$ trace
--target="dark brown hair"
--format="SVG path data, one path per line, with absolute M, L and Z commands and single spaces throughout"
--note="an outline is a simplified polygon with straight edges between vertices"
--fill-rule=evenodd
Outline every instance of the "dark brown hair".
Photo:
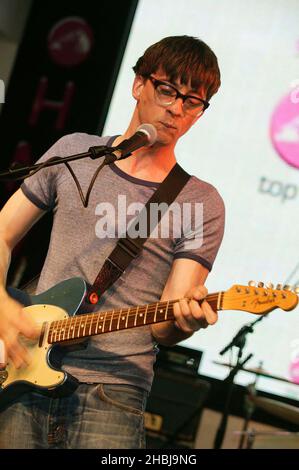
M 147 49 L 142 57 L 139 58 L 133 69 L 136 74 L 147 77 L 161 68 L 167 75 L 170 81 L 174 81 L 180 79 L 182 84 L 187 85 L 191 79 L 191 87 L 195 89 L 202 88 L 205 90 L 207 100 L 209 100 L 217 91 L 220 86 L 220 73 L 218 65 L 217 57 L 207 44 L 196 37 L 186 36 L 175 36 L 167 37 L 154 44 Z

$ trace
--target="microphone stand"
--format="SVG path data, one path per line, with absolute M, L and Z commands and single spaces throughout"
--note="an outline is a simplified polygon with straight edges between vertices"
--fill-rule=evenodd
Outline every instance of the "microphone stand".
M 219 354 L 222 355 L 234 346 L 239 348 L 236 365 L 232 368 L 227 377 L 224 381 L 228 384 L 228 389 L 224 408 L 221 421 L 216 434 L 214 442 L 214 449 L 220 449 L 223 441 L 227 425 L 228 418 L 231 399 L 233 390 L 234 382 L 234 378 L 239 371 L 253 356 L 252 352 L 241 362 L 243 351 L 246 341 L 246 335 L 253 332 L 253 326 L 264 318 L 263 315 L 256 320 L 242 327 L 232 340 Z
M 101 167 L 105 165 L 121 159 L 126 158 L 132 154 L 129 152 L 125 153 L 120 157 L 116 156 L 113 152 L 119 149 L 118 148 L 105 146 L 94 146 L 89 148 L 88 152 L 81 153 L 68 156 L 64 157 L 55 156 L 42 163 L 36 164 L 30 166 L 26 166 L 14 167 L 10 168 L 6 171 L 0 173 L 0 180 L 23 179 L 35 173 L 41 169 L 55 165 L 84 158 L 88 158 L 95 159 L 105 156 L 104 162 L 102 163 Z

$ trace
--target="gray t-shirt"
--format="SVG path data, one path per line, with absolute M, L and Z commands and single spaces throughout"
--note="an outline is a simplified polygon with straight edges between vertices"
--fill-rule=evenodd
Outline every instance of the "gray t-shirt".
M 138 204 L 145 204 L 160 184 L 132 177 L 113 164 L 104 167 L 99 173 L 90 196 L 88 207 L 84 209 L 74 181 L 66 166 L 62 164 L 43 169 L 25 180 L 21 187 L 25 195 L 38 207 L 44 210 L 54 210 L 54 219 L 49 248 L 39 281 L 37 294 L 65 279 L 79 276 L 92 284 L 105 260 L 114 248 L 118 235 L 123 233 L 124 221 L 122 207 L 127 208 L 126 223 L 133 220 L 138 213 Z M 179 235 L 172 225 L 174 215 L 169 211 L 169 235 L 151 237 L 146 241 L 141 255 L 131 262 L 124 275 L 108 290 L 103 294 L 94 310 L 105 310 L 157 302 L 160 298 L 174 259 L 187 258 L 195 260 L 210 270 L 222 240 L 224 224 L 224 206 L 221 198 L 213 186 L 192 176 L 174 202 L 182 208 L 185 203 L 197 204 L 199 210 L 195 221 L 195 210 L 191 212 L 191 218 L 185 227 L 184 233 Z M 156 349 L 149 325 L 123 331 L 104 334 L 90 338 L 87 349 L 69 352 L 64 359 L 63 368 L 83 382 L 122 383 L 135 385 L 150 390 Z M 77 133 L 63 137 L 50 148 L 39 161 L 43 161 L 54 156 L 64 156 L 84 152 L 91 146 L 111 144 L 113 138 Z M 85 196 L 91 179 L 102 160 L 83 159 L 69 163 L 78 178 Z M 202 210 L 203 224 L 200 223 L 200 206 Z M 103 238 L 103 232 L 110 235 Z

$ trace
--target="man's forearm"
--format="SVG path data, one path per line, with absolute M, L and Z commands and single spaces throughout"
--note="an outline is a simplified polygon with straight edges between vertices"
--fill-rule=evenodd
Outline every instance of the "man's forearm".
M 0 296 L 6 293 L 6 287 L 5 289 L 6 284 L 7 274 L 10 263 L 11 257 L 11 251 L 6 242 L 0 237 Z
M 159 323 L 152 325 L 151 329 L 154 337 L 158 343 L 164 346 L 172 346 L 190 337 L 194 333 L 187 333 L 183 331 L 176 327 L 175 323 L 172 321 L 167 322 Z

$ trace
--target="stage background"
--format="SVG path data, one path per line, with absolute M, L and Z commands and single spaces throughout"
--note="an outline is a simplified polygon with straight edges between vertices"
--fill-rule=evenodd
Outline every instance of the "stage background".
M 129 93 L 134 76 L 132 68 L 138 58 L 148 46 L 166 36 L 186 34 L 198 37 L 206 41 L 218 56 L 222 75 L 222 87 L 216 96 L 212 98 L 210 108 L 194 127 L 179 143 L 176 154 L 179 162 L 186 170 L 217 187 L 226 204 L 226 229 L 222 247 L 207 284 L 210 292 L 225 290 L 235 283 L 246 284 L 251 279 L 264 282 L 299 284 L 299 225 L 297 219 L 299 196 L 298 190 L 299 150 L 299 33 L 298 29 L 299 5 L 298 0 L 252 0 L 248 2 L 236 0 L 189 0 L 185 2 L 170 0 L 140 0 L 134 20 L 105 126 L 104 133 L 114 135 L 125 130 L 135 104 Z M 288 313 L 277 309 L 255 326 L 255 333 L 248 335 L 245 353 L 254 353 L 247 366 L 256 367 L 262 361 L 264 369 L 273 374 L 298 380 L 299 308 Z M 228 375 L 228 369 L 212 362 L 221 359 L 218 353 L 232 338 L 242 325 L 256 319 L 246 312 L 220 312 L 218 325 L 193 335 L 183 346 L 204 351 L 200 374 L 221 379 Z M 299 386 L 261 377 L 258 381 L 258 389 L 294 399 L 299 399 Z M 253 375 L 241 371 L 235 382 L 245 385 L 254 380 Z

